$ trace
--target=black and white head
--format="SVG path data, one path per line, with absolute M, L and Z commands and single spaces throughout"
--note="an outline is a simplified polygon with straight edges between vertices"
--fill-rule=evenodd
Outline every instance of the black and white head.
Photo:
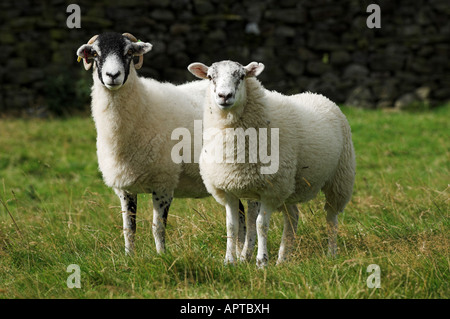
M 242 100 L 245 96 L 245 78 L 258 76 L 264 69 L 264 65 L 262 63 L 252 62 L 246 66 L 245 66 L 233 61 L 222 61 L 214 63 L 209 67 L 201 63 L 193 63 L 188 66 L 188 70 L 197 77 L 204 79 L 209 79 L 211 82 L 210 88 L 213 96 L 218 107 L 223 110 L 230 109 L 238 102 Z
M 83 59 L 85 69 L 89 70 L 94 63 L 94 73 L 97 69 L 98 78 L 105 87 L 110 90 L 116 90 L 123 86 L 127 80 L 130 70 L 130 65 L 133 64 L 135 69 L 141 68 L 143 63 L 143 55 L 151 50 L 152 46 L 150 43 L 142 42 L 138 41 L 134 36 L 128 33 L 121 34 L 109 32 L 93 36 L 86 45 L 85 43 L 77 50 L 78 60 Z M 134 65 L 133 57 L 139 56 L 139 62 Z

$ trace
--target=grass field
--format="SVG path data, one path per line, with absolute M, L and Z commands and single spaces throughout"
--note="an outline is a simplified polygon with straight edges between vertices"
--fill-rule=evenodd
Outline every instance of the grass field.
M 256 269 L 255 260 L 232 267 L 223 265 L 226 237 L 224 209 L 211 198 L 199 200 L 174 200 L 168 219 L 167 236 L 168 253 L 156 255 L 151 229 L 152 209 L 149 195 L 139 196 L 136 246 L 137 252 L 134 258 L 125 257 L 119 203 L 113 191 L 104 186 L 97 168 L 94 125 L 90 118 L 74 118 L 62 120 L 0 120 L 0 298 L 450 298 L 449 184 L 450 104 L 432 111 L 420 113 L 401 113 L 343 108 L 352 127 L 357 159 L 357 177 L 352 201 L 339 219 L 338 258 L 330 259 L 326 256 L 327 242 L 323 196 L 300 207 L 301 213 L 294 255 L 291 261 L 281 266 L 274 266 L 282 232 L 282 214 L 273 214 L 269 234 L 270 266 L 264 270 Z M 70 264 L 79 265 L 81 272 L 81 288 L 68 289 L 66 282 L 70 273 L 66 271 Z M 367 267 L 372 264 L 380 265 L 380 288 L 369 288 Z

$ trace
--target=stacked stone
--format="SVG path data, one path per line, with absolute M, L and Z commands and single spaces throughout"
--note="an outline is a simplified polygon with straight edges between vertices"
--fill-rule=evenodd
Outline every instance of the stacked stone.
M 94 34 L 106 31 L 130 32 L 154 45 L 140 73 L 145 76 L 178 83 L 193 79 L 185 67 L 190 63 L 198 60 L 207 64 L 224 59 L 233 59 L 245 64 L 254 60 L 263 62 L 267 67 L 260 77 L 265 86 L 287 94 L 308 91 L 324 94 L 338 103 L 367 108 L 407 107 L 413 105 L 438 105 L 450 99 L 450 40 L 450 6 L 447 0 L 419 0 L 412 3 L 406 0 L 391 1 L 351 0 L 263 0 L 259 1 L 203 0 L 152 0 L 143 2 L 135 0 L 115 1 L 113 6 L 106 0 L 76 2 L 81 8 L 81 29 L 69 29 L 66 24 L 66 1 L 50 0 L 37 4 L 33 1 L 17 0 L 0 2 L 0 112 L 15 110 L 38 112 L 42 110 L 57 113 L 85 108 L 89 103 L 89 91 L 92 76 L 76 63 L 75 50 Z M 377 3 L 381 9 L 381 29 L 367 28 L 367 5 Z

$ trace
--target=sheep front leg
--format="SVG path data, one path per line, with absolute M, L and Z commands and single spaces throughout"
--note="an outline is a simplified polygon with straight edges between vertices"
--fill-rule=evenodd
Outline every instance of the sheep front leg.
M 270 219 L 273 209 L 270 208 L 263 203 L 262 203 L 256 222 L 257 233 L 258 241 L 258 250 L 256 262 L 258 268 L 265 268 L 268 264 L 268 260 L 267 241 L 269 225 Z
M 157 253 L 161 254 L 165 252 L 165 231 L 169 209 L 172 201 L 173 197 L 172 193 L 162 192 L 152 192 L 153 214 L 153 220 L 152 229 L 156 247 Z
M 123 190 L 115 189 L 115 192 L 119 198 L 121 203 L 121 210 L 123 222 L 123 231 L 125 243 L 125 253 L 128 255 L 134 255 L 134 242 L 136 230 L 136 222 L 137 200 L 137 195 L 129 193 Z
M 227 241 L 225 261 L 224 260 L 225 264 L 233 264 L 235 263 L 238 250 L 239 221 L 239 199 L 232 195 L 227 194 L 226 199 L 226 206 L 225 204 L 226 212 Z
M 257 219 L 260 207 L 260 202 L 248 201 L 248 208 L 246 222 L 246 234 L 245 240 L 244 247 L 241 253 L 240 258 L 241 261 L 248 261 L 251 259 L 253 252 L 256 240 L 256 219 Z

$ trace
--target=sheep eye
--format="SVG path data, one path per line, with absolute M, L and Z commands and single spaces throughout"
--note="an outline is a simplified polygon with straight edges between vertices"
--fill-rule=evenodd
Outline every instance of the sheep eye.
M 211 75 L 207 75 L 207 77 L 209 80 L 213 80 L 212 79 Z
M 93 49 L 91 53 L 93 57 L 97 57 L 98 55 L 96 51 L 94 50 Z
M 241 74 L 240 80 L 244 80 L 245 76 L 245 74 L 243 74 L 242 76 Z
M 133 50 L 131 49 L 129 49 L 127 53 L 128 56 L 132 56 L 133 54 Z

